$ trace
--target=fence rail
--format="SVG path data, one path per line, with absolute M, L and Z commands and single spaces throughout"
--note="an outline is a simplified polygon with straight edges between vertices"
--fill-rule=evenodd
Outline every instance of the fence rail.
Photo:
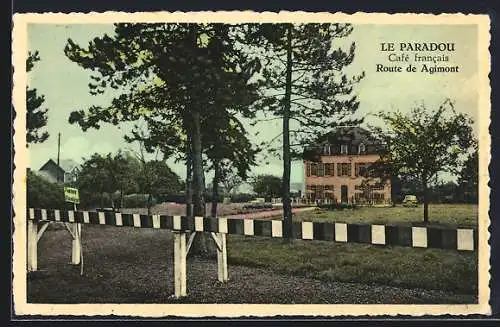
M 293 222 L 293 239 L 364 243 L 376 245 L 383 245 L 428 248 L 454 249 L 460 251 L 472 251 L 478 247 L 477 230 L 470 228 L 455 228 L 425 227 L 371 224 L 312 222 Z M 127 214 L 123 213 L 83 211 L 39 209 L 29 208 L 28 219 L 41 222 L 46 221 L 104 225 L 122 227 L 165 229 L 176 231 L 211 232 L 217 233 L 275 237 L 279 238 L 283 237 L 283 220 L 200 217 L 194 217 L 159 215 Z

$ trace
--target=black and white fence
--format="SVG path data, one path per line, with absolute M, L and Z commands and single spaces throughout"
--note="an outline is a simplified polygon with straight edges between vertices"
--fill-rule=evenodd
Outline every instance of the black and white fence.
M 81 246 L 81 224 L 94 224 L 121 227 L 128 227 L 162 229 L 172 230 L 174 234 L 174 253 L 175 297 L 186 296 L 186 257 L 195 236 L 196 232 L 209 232 L 217 245 L 218 277 L 221 282 L 228 282 L 226 234 L 233 234 L 279 238 L 283 237 L 283 220 L 269 220 L 226 218 L 130 214 L 110 212 L 102 212 L 38 209 L 29 208 L 28 213 L 28 271 L 37 271 L 37 243 L 50 221 L 65 223 L 73 238 L 72 247 L 72 264 L 80 264 L 82 255 Z M 367 224 L 312 222 L 293 222 L 293 239 L 374 244 L 376 246 L 400 246 L 420 248 L 438 248 L 462 251 L 474 251 L 478 247 L 477 230 L 469 228 L 458 228 L 454 229 L 434 227 L 425 227 Z M 37 224 L 42 224 L 40 230 Z

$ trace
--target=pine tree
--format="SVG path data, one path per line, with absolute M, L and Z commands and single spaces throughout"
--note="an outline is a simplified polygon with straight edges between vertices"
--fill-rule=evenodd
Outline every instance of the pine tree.
M 212 122 L 228 114 L 250 115 L 252 111 L 245 109 L 253 99 L 253 86 L 247 83 L 256 68 L 257 60 L 248 60 L 241 50 L 235 48 L 233 38 L 234 30 L 241 27 L 222 24 L 115 24 L 114 36 L 105 35 L 92 40 L 87 48 L 82 48 L 69 39 L 65 51 L 66 56 L 81 66 L 94 72 L 89 88 L 92 94 L 100 94 L 110 87 L 120 92 L 108 107 L 93 106 L 86 111 L 82 110 L 72 112 L 70 122 L 79 124 L 83 129 L 98 128 L 102 122 L 108 122 L 116 125 L 124 121 L 145 121 L 148 130 L 146 146 L 150 148 L 159 147 L 167 154 L 174 154 L 186 160 L 188 172 L 192 172 L 187 185 L 192 185 L 193 215 L 205 217 L 204 135 Z M 136 139 L 139 134 L 136 130 L 129 138 Z
M 355 46 L 353 42 L 347 51 L 340 48 L 334 48 L 335 40 L 348 37 L 353 29 L 350 24 L 318 24 L 314 23 L 302 24 L 283 23 L 285 24 L 265 24 L 249 26 L 246 43 L 253 46 L 250 52 L 257 58 L 261 58 L 262 70 L 262 97 L 258 104 L 260 108 L 264 110 L 274 119 L 278 118 L 282 120 L 282 136 L 282 155 L 283 165 L 282 192 L 284 215 L 284 238 L 290 238 L 292 234 L 292 212 L 290 196 L 291 159 L 300 157 L 303 147 L 315 142 L 318 137 L 338 125 L 361 123 L 361 119 L 354 119 L 352 116 L 358 108 L 359 102 L 353 91 L 353 86 L 364 77 L 364 73 L 349 78 L 342 70 L 353 62 Z
M 26 106 L 27 114 L 26 118 L 27 128 L 27 145 L 35 143 L 41 143 L 48 139 L 49 135 L 47 131 L 43 131 L 42 128 L 46 126 L 47 122 L 47 108 L 41 108 L 45 100 L 45 96 L 38 94 L 36 89 L 30 89 L 27 87 L 26 101 L 27 100 Z M 29 52 L 26 64 L 27 72 L 29 72 L 33 69 L 35 62 L 40 61 L 39 52 L 35 51 L 36 52 Z

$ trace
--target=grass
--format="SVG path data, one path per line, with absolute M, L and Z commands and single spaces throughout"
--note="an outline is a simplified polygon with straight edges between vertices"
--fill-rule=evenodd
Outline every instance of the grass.
M 349 209 L 330 211 L 319 209 L 313 211 L 294 214 L 293 219 L 297 221 L 336 222 L 355 223 L 384 224 L 393 223 L 397 224 L 420 223 L 423 221 L 423 205 L 414 208 L 401 206 L 393 207 L 361 207 L 357 209 Z M 429 204 L 429 220 L 431 225 L 448 225 L 452 227 L 477 227 L 478 206 L 470 204 Z
M 454 251 L 437 249 L 422 249 L 398 247 L 378 246 L 352 243 L 346 244 L 341 243 L 295 240 L 289 244 L 284 243 L 282 239 L 271 239 L 233 235 L 228 238 L 228 259 L 230 263 L 262 267 L 281 273 L 296 274 L 329 281 L 337 281 L 388 285 L 409 288 L 418 288 L 443 290 L 469 294 L 477 294 L 477 252 L 466 253 Z

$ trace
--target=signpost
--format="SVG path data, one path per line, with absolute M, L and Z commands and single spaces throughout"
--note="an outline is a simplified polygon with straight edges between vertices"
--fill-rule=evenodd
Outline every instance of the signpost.
M 64 189 L 65 201 L 68 202 L 74 203 L 75 205 L 80 203 L 79 198 L 79 193 L 78 189 L 69 187 L 64 187 Z
M 72 261 L 71 263 L 76 265 L 80 264 L 81 268 L 81 273 L 83 276 L 83 255 L 81 247 L 81 233 L 82 227 L 80 223 L 73 223 L 71 229 L 68 228 L 68 230 L 71 234 L 73 239 L 72 242 Z M 68 202 L 73 203 L 74 211 L 78 211 L 76 205 L 80 203 L 79 196 L 79 191 L 77 188 L 65 187 L 64 188 L 65 201 Z

